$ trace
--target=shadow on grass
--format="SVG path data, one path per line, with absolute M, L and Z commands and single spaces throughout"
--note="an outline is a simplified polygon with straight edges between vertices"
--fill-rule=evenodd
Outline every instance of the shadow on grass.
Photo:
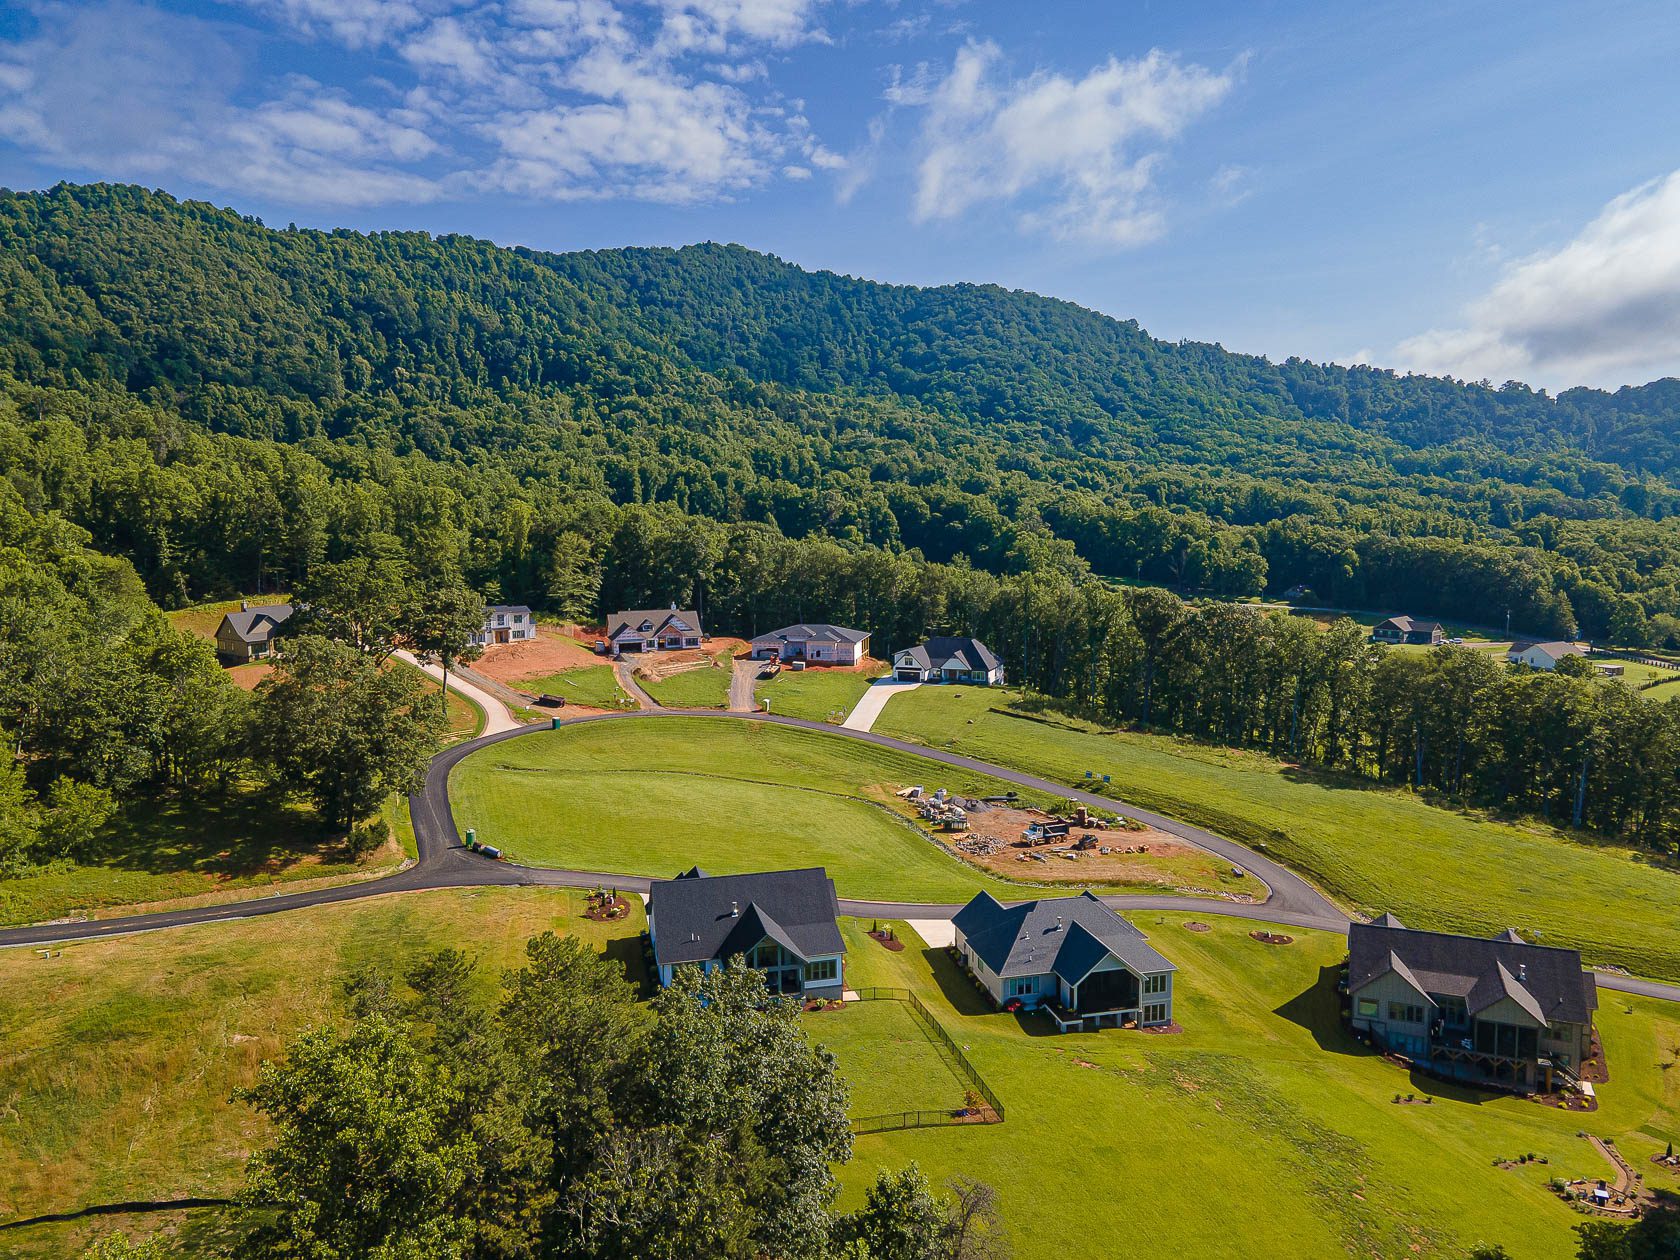
M 311 810 L 273 788 L 247 788 L 199 797 L 173 796 L 126 805 L 105 827 L 81 859 L 81 864 L 157 874 L 191 871 L 211 876 L 240 877 L 275 871 L 301 857 L 315 857 L 326 863 L 353 863 L 357 856 L 341 833 L 321 823 Z
M 635 936 L 611 938 L 607 941 L 601 953 L 608 962 L 621 967 L 627 980 L 636 986 L 640 999 L 650 999 L 654 994 L 652 979 L 646 960 L 645 936 L 639 934 Z
M 1338 963 L 1320 967 L 1317 978 L 1311 986 L 1275 1009 L 1273 1013 L 1306 1030 L 1311 1034 L 1319 1049 L 1327 1052 L 1360 1057 L 1374 1057 L 1376 1053 L 1371 1047 L 1361 1042 L 1343 1025 L 1340 1017 L 1341 999 L 1337 991 L 1337 985 L 1342 966 Z
M 976 1016 L 993 1014 L 997 1011 L 990 998 L 943 948 L 928 948 L 923 950 L 923 956 L 944 998 L 959 1016 Z

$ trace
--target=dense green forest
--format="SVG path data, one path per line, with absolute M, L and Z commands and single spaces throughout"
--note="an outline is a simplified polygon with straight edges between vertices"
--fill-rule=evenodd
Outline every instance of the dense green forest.
M 85 524 L 99 545 L 133 556 L 152 593 L 167 603 L 289 580 L 298 571 L 299 449 L 336 481 L 358 480 L 389 456 L 429 490 L 460 496 L 475 555 L 468 576 L 541 603 L 553 552 L 530 561 L 528 525 L 553 501 L 667 505 L 715 520 L 764 523 L 787 537 L 823 536 L 1011 574 L 1047 565 L 1237 596 L 1305 584 L 1338 606 L 1399 608 L 1546 634 L 1578 633 L 1629 642 L 1680 638 L 1680 535 L 1669 520 L 1675 509 L 1680 382 L 1551 398 L 1514 384 L 1499 388 L 1234 355 L 1212 345 L 1155 341 L 1137 327 L 1050 299 L 975 285 L 916 290 L 812 273 L 734 246 L 546 255 L 459 237 L 267 229 L 253 218 L 135 188 L 102 185 L 0 195 L 0 369 L 18 409 L 4 464 L 24 494 Z M 96 464 L 125 463 L 121 495 L 77 479 L 68 433 L 39 431 L 56 416 L 84 434 Z M 191 535 L 207 511 L 238 519 L 235 548 L 202 548 Z M 217 503 L 202 484 L 206 464 L 241 466 Z M 145 497 L 172 474 L 195 490 L 160 507 Z
M 462 588 L 585 621 L 617 606 L 698 605 L 710 629 L 751 634 L 796 620 L 836 620 L 870 630 L 883 650 L 949 629 L 986 636 L 1015 677 L 1047 696 L 1109 721 L 1147 724 L 1671 847 L 1680 839 L 1680 708 L 1570 675 L 1508 674 L 1477 653 L 1382 653 L 1349 621 L 1327 634 L 1289 617 L 1122 588 L 1101 577 L 1149 578 L 1214 595 L 1243 595 L 1302 583 L 1347 606 L 1384 606 L 1633 644 L 1680 641 L 1680 497 L 1664 434 L 1680 419 L 1680 383 L 1562 396 L 1288 363 L 1151 340 L 1135 326 L 1027 294 L 964 286 L 933 291 L 814 275 L 732 246 L 548 256 L 460 238 L 273 230 L 231 212 L 129 187 L 61 188 L 0 196 L 0 723 L 27 760 L 14 812 L 68 824 L 100 800 L 50 799 L 61 779 L 120 797 L 178 780 L 191 787 L 250 751 L 241 698 L 206 689 L 236 733 L 199 739 L 168 725 L 218 712 L 193 689 L 212 688 L 207 659 L 159 632 L 155 601 L 289 590 L 391 645 L 408 595 Z M 323 648 L 298 660 L 337 672 L 352 695 L 351 659 Z M 306 782 L 310 750 L 259 749 Z M 53 653 L 55 626 L 75 625 L 74 654 Z M 113 689 L 157 703 L 95 709 Z M 204 765 L 173 764 L 168 750 L 191 745 Z

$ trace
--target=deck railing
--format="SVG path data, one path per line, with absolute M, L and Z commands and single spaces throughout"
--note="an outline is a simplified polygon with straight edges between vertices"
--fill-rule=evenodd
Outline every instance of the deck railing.
M 903 1004 L 921 1026 L 935 1048 L 985 1106 L 979 1108 L 969 1107 L 941 1111 L 917 1110 L 854 1118 L 851 1123 L 855 1134 L 966 1123 L 1001 1123 L 1005 1117 L 1004 1106 L 967 1057 L 920 999 L 908 988 L 870 987 L 857 990 L 859 1001 L 891 1000 Z

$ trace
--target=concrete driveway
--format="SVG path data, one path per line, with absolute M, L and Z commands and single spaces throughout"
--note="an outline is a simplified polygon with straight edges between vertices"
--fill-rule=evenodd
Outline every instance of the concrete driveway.
M 886 678 L 876 680 L 864 694 L 842 724 L 844 729 L 866 732 L 871 730 L 885 704 L 895 695 L 918 688 L 921 684 L 916 682 L 902 682 Z
M 516 720 L 501 701 L 475 685 L 461 678 L 452 670 L 447 680 L 447 687 L 476 704 L 485 713 L 485 726 L 481 735 L 492 735 L 521 728 L 526 724 Z M 443 681 L 443 672 L 438 665 L 422 662 L 406 651 L 397 651 L 394 655 L 418 668 L 436 681 Z

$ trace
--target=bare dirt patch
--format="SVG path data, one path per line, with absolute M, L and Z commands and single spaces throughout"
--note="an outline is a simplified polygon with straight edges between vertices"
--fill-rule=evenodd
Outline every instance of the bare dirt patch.
M 570 636 L 551 626 L 538 626 L 537 639 L 490 646 L 473 666 L 474 670 L 504 684 L 513 685 L 525 679 L 543 677 L 581 666 L 602 664 L 606 660 L 592 651 L 592 641 Z
M 1165 860 L 1200 856 L 1200 851 L 1153 827 L 1130 831 L 1122 827 L 1072 826 L 1066 838 L 1033 847 L 1022 843 L 1022 835 L 1032 823 L 1042 823 L 1051 816 L 1037 809 L 995 805 L 966 810 L 966 830 L 934 833 L 943 846 L 969 863 L 1005 879 L 1074 884 L 1120 883 L 1176 886 L 1177 878 L 1162 867 Z M 1086 834 L 1094 838 L 1087 848 L 1077 848 Z
M 225 671 L 228 678 L 238 687 L 247 691 L 253 691 L 259 683 L 273 673 L 273 666 L 266 662 L 250 662 L 228 667 Z
M 697 669 L 715 667 L 728 668 L 733 657 L 745 649 L 745 641 L 727 636 L 721 636 L 709 640 L 704 648 L 651 652 L 632 656 L 635 672 L 646 679 L 655 682 Z

